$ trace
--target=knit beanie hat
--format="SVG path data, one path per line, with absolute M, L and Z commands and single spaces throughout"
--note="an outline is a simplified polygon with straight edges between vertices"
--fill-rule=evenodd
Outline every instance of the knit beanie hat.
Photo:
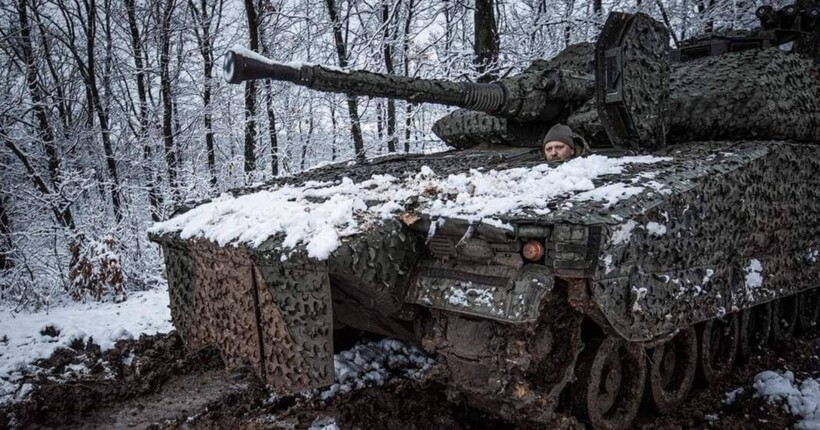
M 585 155 L 589 152 L 589 148 L 585 140 L 566 125 L 560 124 L 555 124 L 548 132 L 545 137 L 544 142 L 545 143 L 552 141 L 559 141 L 573 148 L 575 152 L 575 156 L 581 156 Z

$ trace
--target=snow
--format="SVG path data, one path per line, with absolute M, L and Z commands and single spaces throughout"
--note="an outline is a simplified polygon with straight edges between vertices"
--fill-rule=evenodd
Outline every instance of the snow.
M 725 397 L 723 401 L 724 404 L 729 405 L 733 404 L 736 400 L 738 395 L 740 395 L 745 391 L 743 387 L 741 387 L 736 389 L 729 392 L 725 393 Z
M 633 286 L 632 289 L 632 293 L 635 298 L 634 302 L 632 306 L 632 313 L 639 313 L 643 310 L 641 304 L 640 306 L 640 301 L 645 298 L 649 290 L 645 287 L 640 287 L 640 288 Z
M 667 230 L 666 226 L 655 222 L 650 222 L 644 227 L 650 235 L 657 236 L 662 236 L 666 234 Z
M 465 173 L 440 176 L 427 166 L 398 178 L 388 175 L 375 175 L 357 184 L 347 177 L 333 182 L 310 182 L 299 186 L 285 185 L 237 197 L 226 194 L 167 221 L 155 224 L 149 231 L 156 234 L 179 233 L 182 239 L 204 238 L 224 246 L 230 244 L 257 247 L 271 237 L 282 235 L 284 248 L 294 248 L 304 244 L 310 257 L 326 260 L 340 244 L 343 238 L 360 232 L 383 220 L 395 217 L 406 209 L 410 197 L 420 197 L 417 210 L 434 218 L 442 217 L 464 219 L 473 224 L 483 222 L 503 228 L 510 227 L 497 219 L 501 214 L 519 214 L 529 210 L 544 214 L 551 212 L 547 205 L 560 198 L 580 201 L 587 200 L 602 201 L 609 205 L 642 192 L 645 188 L 621 183 L 608 183 L 597 186 L 592 181 L 604 175 L 621 173 L 626 165 L 653 163 L 669 159 L 649 156 L 610 158 L 596 154 L 587 157 L 577 158 L 557 166 L 544 164 L 531 167 L 484 171 L 475 169 Z
M 632 233 L 637 224 L 634 220 L 629 220 L 614 231 L 612 236 L 611 241 L 613 245 L 620 245 L 626 243 L 631 239 Z
M 709 283 L 711 279 L 714 274 L 714 270 L 710 268 L 708 268 L 702 280 L 702 284 L 705 286 L 708 282 Z
M 58 348 L 67 347 L 77 338 L 86 342 L 90 338 L 104 350 L 112 348 L 117 340 L 133 338 L 139 334 L 153 334 L 173 330 L 170 319 L 168 288 L 159 288 L 153 290 L 131 294 L 128 300 L 120 303 L 102 302 L 81 303 L 53 309 L 47 312 L 29 313 L 15 313 L 8 305 L 0 308 L 0 348 L 0 404 L 21 399 L 19 382 L 24 370 L 35 367 L 30 363 L 48 357 Z M 52 327 L 58 331 L 54 337 L 44 333 L 47 327 Z M 73 369 L 80 373 L 84 369 Z
M 491 307 L 494 302 L 494 297 L 492 292 L 484 289 L 470 288 L 459 288 L 454 286 L 453 288 L 449 288 L 450 295 L 447 299 L 448 303 L 454 306 L 465 307 L 469 307 L 475 305 L 487 307 Z
M 396 374 L 402 377 L 414 379 L 422 379 L 433 365 L 433 359 L 414 347 L 394 339 L 384 339 L 380 341 L 359 344 L 334 356 L 334 384 L 317 394 L 323 400 L 361 388 L 384 385 Z
M 745 269 L 746 272 L 745 283 L 747 290 L 755 289 L 761 287 L 763 282 L 763 277 L 761 273 L 763 269 L 760 261 L 756 259 L 751 259 L 749 265 Z
M 792 414 L 802 419 L 795 425 L 795 429 L 820 430 L 820 378 L 805 378 L 802 382 L 796 381 L 792 371 L 778 372 L 767 370 L 756 375 L 754 385 L 758 395 L 762 396 L 771 402 L 783 403 L 784 407 Z

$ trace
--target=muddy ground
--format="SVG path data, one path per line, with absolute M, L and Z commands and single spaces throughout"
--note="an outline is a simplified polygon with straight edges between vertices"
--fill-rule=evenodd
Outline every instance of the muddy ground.
M 115 349 L 101 353 L 96 346 L 82 344 L 59 350 L 51 357 L 38 363 L 40 371 L 27 377 L 32 391 L 25 402 L 0 408 L 0 428 L 65 429 L 295 429 L 319 428 L 335 422 L 340 429 L 430 429 L 485 430 L 517 428 L 526 430 L 545 428 L 534 424 L 514 424 L 497 419 L 483 412 L 449 401 L 443 388 L 433 382 L 408 380 L 397 376 L 383 386 L 360 389 L 328 399 L 274 396 L 247 371 L 225 371 L 218 353 L 210 349 L 187 355 L 176 333 L 144 337 L 136 341 L 120 341 Z M 717 385 L 697 388 L 686 403 L 669 415 L 663 416 L 643 410 L 634 428 L 647 429 L 790 429 L 796 420 L 780 406 L 770 404 L 755 396 L 751 386 L 755 374 L 766 369 L 792 369 L 797 376 L 816 375 L 820 369 L 820 337 L 804 337 L 779 345 L 739 366 L 726 380 Z M 583 424 L 570 416 L 546 428 L 584 428 Z M 740 387 L 744 389 L 730 405 L 724 402 L 727 393 Z

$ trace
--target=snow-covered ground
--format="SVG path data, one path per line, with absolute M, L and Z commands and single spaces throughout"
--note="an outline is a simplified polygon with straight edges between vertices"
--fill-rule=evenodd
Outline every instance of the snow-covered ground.
M 149 291 L 134 293 L 124 303 L 71 303 L 46 312 L 30 313 L 15 313 L 8 307 L 0 308 L 0 404 L 22 400 L 28 393 L 29 387 L 20 384 L 24 374 L 39 370 L 32 363 L 36 360 L 49 357 L 57 348 L 67 347 L 77 339 L 87 342 L 90 338 L 104 350 L 112 348 L 117 340 L 138 338 L 141 334 L 165 333 L 174 329 L 170 321 L 169 302 L 167 288 L 160 288 Z M 304 394 L 308 397 L 319 396 L 323 400 L 361 388 L 382 385 L 396 376 L 407 378 L 420 378 L 431 368 L 433 360 L 415 347 L 393 339 L 359 344 L 334 356 L 335 383 L 326 389 Z
M 25 393 L 21 389 L 19 382 L 24 372 L 35 360 L 49 357 L 57 348 L 67 346 L 77 338 L 86 342 L 90 338 L 104 350 L 113 347 L 116 340 L 136 338 L 141 334 L 152 334 L 172 331 L 173 327 L 170 321 L 169 296 L 167 287 L 129 294 L 129 299 L 121 303 L 101 302 L 74 303 L 37 313 L 16 313 L 8 306 L 0 307 L 0 404 L 15 400 Z
M 806 378 L 801 381 L 796 379 L 792 371 L 778 372 L 767 370 L 756 375 L 754 385 L 757 393 L 772 402 L 780 403 L 792 414 L 800 418 L 795 428 L 807 430 L 820 430 L 820 378 Z
M 484 222 L 503 227 L 498 215 L 519 213 L 525 209 L 540 214 L 550 213 L 549 205 L 559 198 L 578 201 L 602 201 L 611 204 L 642 192 L 645 187 L 626 183 L 604 183 L 596 185 L 593 181 L 604 175 L 621 173 L 626 165 L 653 163 L 669 159 L 649 156 L 639 156 L 611 158 L 599 155 L 592 155 L 556 165 L 543 164 L 532 167 L 485 171 L 476 169 L 461 174 L 439 175 L 427 166 L 399 178 L 389 175 L 373 175 L 370 179 L 357 183 L 348 178 L 332 182 L 309 182 L 299 186 L 285 185 L 237 197 L 225 194 L 214 200 L 164 222 L 156 224 L 150 231 L 158 234 L 176 232 L 184 239 L 198 237 L 211 240 L 221 245 L 244 243 L 255 247 L 276 234 L 284 234 L 283 246 L 289 249 L 304 243 L 310 257 L 325 259 L 341 244 L 340 238 L 354 234 L 383 219 L 394 217 L 404 211 L 409 197 L 420 197 L 418 211 L 436 217 L 460 218 L 475 222 Z

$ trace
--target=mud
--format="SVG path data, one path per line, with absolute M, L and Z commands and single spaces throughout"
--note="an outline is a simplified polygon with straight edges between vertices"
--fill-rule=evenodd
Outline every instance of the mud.
M 410 381 L 396 378 L 385 386 L 361 389 L 323 401 L 316 397 L 295 396 L 277 397 L 253 377 L 250 371 L 230 374 L 224 371 L 221 361 L 212 349 L 186 354 L 178 337 L 173 333 L 120 342 L 113 350 L 101 354 L 94 345 L 75 345 L 77 349 L 63 349 L 37 364 L 45 371 L 28 380 L 36 386 L 26 402 L 0 410 L 0 428 L 165 429 L 298 429 L 319 428 L 335 422 L 339 429 L 396 429 L 423 430 L 443 428 L 459 430 L 534 429 L 582 429 L 584 424 L 568 416 L 549 426 L 509 423 L 463 404 L 443 387 L 428 381 Z M 820 372 L 820 338 L 812 336 L 782 343 L 740 365 L 720 384 L 698 387 L 683 405 L 663 417 L 644 407 L 634 427 L 641 429 L 780 429 L 793 427 L 796 419 L 781 408 L 756 398 L 751 386 L 755 374 L 766 369 L 789 369 L 799 376 Z M 83 362 L 89 369 L 88 373 L 71 380 L 54 377 Z M 742 387 L 743 391 L 730 403 L 725 402 L 726 393 Z
M 58 350 L 49 358 L 36 363 L 35 370 L 22 381 L 34 387 L 25 402 L 0 408 L 0 428 L 96 428 L 114 428 L 118 423 L 138 425 L 140 421 L 151 423 L 165 418 L 157 405 L 179 403 L 170 410 L 184 410 L 190 402 L 184 394 L 196 388 L 201 379 L 207 379 L 210 373 L 215 381 L 226 378 L 221 359 L 214 349 L 204 349 L 188 355 L 178 336 L 173 333 L 141 337 L 136 340 L 119 341 L 113 349 L 102 352 L 92 339 L 85 345 L 79 342 Z M 154 414 L 144 414 L 145 405 L 153 405 Z M 220 381 L 206 391 L 213 391 L 227 384 Z M 117 416 L 131 416 L 127 421 Z M 185 384 L 186 377 L 191 383 Z

